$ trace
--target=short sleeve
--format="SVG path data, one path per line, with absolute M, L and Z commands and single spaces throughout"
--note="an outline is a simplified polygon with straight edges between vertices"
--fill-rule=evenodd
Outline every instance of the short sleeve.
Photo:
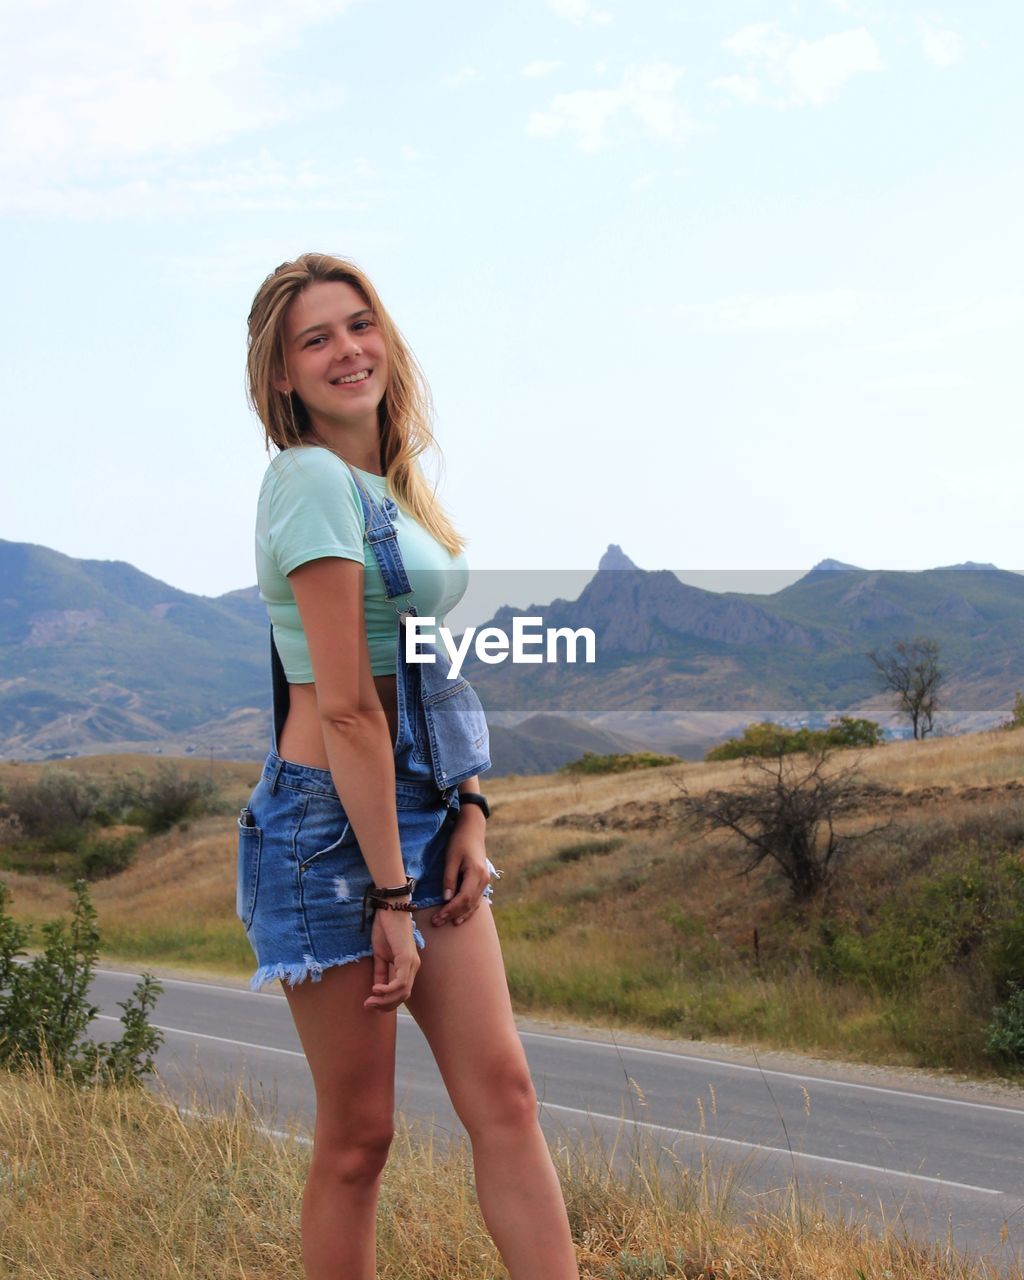
M 285 450 L 274 460 L 276 475 L 269 503 L 268 547 L 273 558 L 285 576 L 304 563 L 318 558 L 335 556 L 364 563 L 364 520 L 355 482 L 344 462 L 320 447 Z

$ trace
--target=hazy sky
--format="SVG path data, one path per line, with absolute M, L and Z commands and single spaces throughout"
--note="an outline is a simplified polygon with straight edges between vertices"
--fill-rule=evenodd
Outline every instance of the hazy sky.
M 803 570 L 827 555 L 866 566 L 914 569 L 972 559 L 1020 569 L 1020 359 L 1024 341 L 1021 5 L 986 0 L 943 7 L 836 0 L 770 4 L 649 0 L 525 0 L 509 5 L 437 0 L 5 0 L 0 21 L 0 181 L 7 287 L 2 313 L 6 421 L 0 493 L 0 537 L 42 543 L 78 557 L 125 559 L 177 586 L 211 595 L 254 582 L 251 526 L 266 455 L 243 395 L 244 320 L 256 286 L 282 260 L 308 248 L 345 254 L 365 267 L 425 367 L 434 390 L 446 502 L 469 539 L 470 565 L 491 570 L 590 569 L 613 541 L 644 568 Z

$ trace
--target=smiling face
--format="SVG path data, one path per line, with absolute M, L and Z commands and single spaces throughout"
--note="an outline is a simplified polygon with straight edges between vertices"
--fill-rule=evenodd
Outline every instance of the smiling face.
M 305 406 L 314 429 L 322 432 L 341 427 L 369 433 L 378 429 L 378 409 L 387 389 L 389 372 L 386 345 L 382 331 L 362 294 L 347 282 L 317 281 L 304 288 L 290 304 L 285 320 L 283 336 L 285 372 L 273 380 L 276 389 L 286 395 L 294 391 Z

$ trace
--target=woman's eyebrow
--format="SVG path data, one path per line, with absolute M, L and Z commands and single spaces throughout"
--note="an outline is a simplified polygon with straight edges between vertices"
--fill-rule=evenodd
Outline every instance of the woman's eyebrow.
M 295 340 L 297 341 L 311 332 L 331 327 L 328 321 L 322 321 L 309 326 L 296 335 Z M 363 308 L 351 314 L 346 318 L 345 323 L 349 323 L 354 320 L 362 316 L 371 314 L 370 308 Z

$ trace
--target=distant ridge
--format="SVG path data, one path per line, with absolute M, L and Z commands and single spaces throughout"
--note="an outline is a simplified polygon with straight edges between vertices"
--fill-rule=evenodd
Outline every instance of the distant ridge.
M 829 573 L 839 571 L 846 571 L 865 572 L 860 567 L 839 561 L 835 559 L 827 558 L 817 563 L 804 577 L 809 578 L 813 575 L 821 573 Z
M 863 715 L 893 724 L 891 702 L 880 691 L 866 653 L 895 639 L 921 635 L 937 640 L 948 676 L 944 730 L 989 727 L 1004 719 L 1024 681 L 1024 575 L 973 562 L 920 571 L 867 570 L 830 558 L 773 595 L 707 591 L 681 582 L 672 571 L 640 569 L 618 544 L 609 544 L 593 576 L 575 599 L 498 610 L 490 622 L 508 633 L 514 616 L 541 616 L 544 627 L 573 635 L 587 627 L 596 637 L 596 662 L 568 662 L 565 646 L 557 662 L 484 664 L 471 655 L 464 668 L 479 690 L 495 729 L 495 764 L 522 772 L 548 769 L 585 749 L 614 750 L 620 737 L 655 747 L 708 744 L 759 718 L 821 724 L 835 714 Z M 78 560 L 41 546 L 0 540 L 0 757 L 34 759 L 112 750 L 187 752 L 252 759 L 262 753 L 269 735 L 269 629 L 264 604 L 252 585 L 211 599 L 174 588 L 121 561 Z

